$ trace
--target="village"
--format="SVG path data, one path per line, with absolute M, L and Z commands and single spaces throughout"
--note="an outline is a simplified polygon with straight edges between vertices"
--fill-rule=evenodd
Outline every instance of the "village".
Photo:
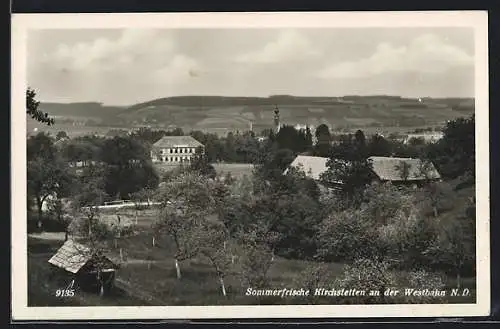
M 164 131 L 149 129 L 130 130 L 127 135 L 102 137 L 91 135 L 70 138 L 63 131 L 55 136 L 41 132 L 28 137 L 28 241 L 31 304 L 126 305 L 270 304 L 283 302 L 268 296 L 245 296 L 245 290 L 291 285 L 301 288 L 351 289 L 364 284 L 376 290 L 375 281 L 351 282 L 353 273 L 378 271 L 385 274 L 384 285 L 425 287 L 432 290 L 447 287 L 467 287 L 474 291 L 474 174 L 473 159 L 474 117 L 457 119 L 443 124 L 442 131 L 388 138 L 380 134 L 365 135 L 361 129 L 353 133 L 339 133 L 324 124 L 316 127 L 281 122 L 279 108 L 275 105 L 271 127 L 257 134 L 253 130 L 232 132 L 222 138 L 203 132 Z M 381 303 L 380 299 L 369 296 L 354 296 L 333 301 L 337 303 Z M 332 303 L 332 297 L 312 296 L 307 298 L 292 298 L 291 303 Z M 405 302 L 435 302 L 437 297 L 416 298 L 403 296 Z M 67 289 L 73 290 L 76 297 L 61 298 Z M 471 295 L 452 302 L 470 302 Z

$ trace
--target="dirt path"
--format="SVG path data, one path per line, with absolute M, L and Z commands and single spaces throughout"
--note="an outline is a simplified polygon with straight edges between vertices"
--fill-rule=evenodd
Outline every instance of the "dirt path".
M 42 232 L 40 233 L 32 233 L 28 234 L 28 237 L 30 237 L 43 240 L 56 241 L 64 241 L 65 237 L 65 233 L 63 232 Z

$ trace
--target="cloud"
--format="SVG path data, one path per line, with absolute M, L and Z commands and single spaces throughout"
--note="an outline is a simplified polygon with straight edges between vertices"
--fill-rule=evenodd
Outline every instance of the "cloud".
M 395 31 L 391 29 L 374 30 L 358 29 L 313 29 L 291 30 L 265 29 L 201 29 L 159 29 L 107 30 L 81 29 L 73 30 L 30 32 L 28 58 L 28 84 L 37 90 L 41 101 L 99 101 L 107 104 L 128 105 L 161 97 L 199 94 L 206 95 L 261 96 L 278 93 L 317 96 L 384 93 L 398 95 L 470 95 L 474 93 L 474 70 L 472 54 L 473 34 L 469 37 L 461 31 L 456 31 L 454 36 L 440 31 Z
M 62 43 L 40 56 L 31 56 L 30 84 L 45 91 L 48 96 L 53 97 L 54 93 L 61 97 L 73 97 L 78 94 L 81 98 L 97 99 L 115 103 L 134 102 L 133 93 L 138 91 L 146 97 L 164 96 L 151 93 L 156 92 L 160 93 L 165 88 L 164 83 L 175 84 L 181 84 L 193 78 L 193 72 L 201 72 L 201 62 L 181 52 L 177 47 L 172 31 L 162 30 L 136 29 L 132 30 L 124 30 L 118 38 L 99 38 L 89 41 L 70 44 Z M 49 76 L 54 77 L 48 86 L 47 81 Z M 102 94 L 106 94 L 103 100 Z
M 279 34 L 277 39 L 268 43 L 262 48 L 256 51 L 240 55 L 236 57 L 236 62 L 245 63 L 268 63 L 287 62 L 299 60 L 307 60 L 321 55 L 308 40 L 308 39 L 298 32 L 294 30 L 285 30 Z
M 426 34 L 413 39 L 408 46 L 395 46 L 390 43 L 380 43 L 373 54 L 369 57 L 354 61 L 345 61 L 333 64 L 320 71 L 317 75 L 322 78 L 336 78 L 340 79 L 345 78 L 364 78 L 387 73 L 407 72 L 416 71 L 426 74 L 438 74 L 443 73 L 455 67 L 466 67 L 474 64 L 474 58 L 459 47 L 447 43 L 446 39 L 432 34 Z
M 200 66 L 197 61 L 189 57 L 182 55 L 176 55 L 168 64 L 156 70 L 152 73 L 152 77 L 154 81 L 159 83 L 169 81 L 176 83 L 183 82 L 192 78 L 200 77 L 201 71 Z

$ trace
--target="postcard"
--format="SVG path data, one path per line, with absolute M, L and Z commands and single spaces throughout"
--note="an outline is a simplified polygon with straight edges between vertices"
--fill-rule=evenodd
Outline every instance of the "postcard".
M 14 320 L 182 319 L 436 317 L 485 316 L 490 312 L 488 33 L 488 13 L 480 11 L 433 11 L 425 12 L 309 12 L 93 14 L 12 14 L 12 160 L 12 316 Z

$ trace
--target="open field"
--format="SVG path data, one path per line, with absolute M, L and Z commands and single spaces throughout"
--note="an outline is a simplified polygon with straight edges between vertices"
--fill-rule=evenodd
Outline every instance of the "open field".
M 226 173 L 230 173 L 232 177 L 236 178 L 240 178 L 245 175 L 250 177 L 253 173 L 253 164 L 245 163 L 212 163 L 212 165 L 216 171 L 218 175 L 223 177 Z M 154 163 L 155 167 L 159 173 L 164 173 L 170 170 L 172 170 L 178 167 L 177 165 L 172 165 L 164 163 Z
M 104 136 L 112 129 L 119 129 L 115 127 L 91 126 L 74 126 L 70 124 L 66 123 L 57 123 L 53 126 L 49 126 L 33 121 L 35 120 L 28 119 L 27 122 L 26 131 L 27 135 L 31 135 L 36 134 L 39 132 L 44 132 L 49 133 L 54 137 L 58 132 L 62 131 L 66 132 L 69 137 L 75 137 L 94 134 Z M 34 131 L 36 127 L 37 131 Z M 124 127 L 123 129 L 128 129 Z
M 244 176 L 251 177 L 253 173 L 254 164 L 238 163 L 213 163 L 212 165 L 216 171 L 218 175 L 223 176 L 227 173 L 230 173 L 232 177 L 236 178 L 240 178 Z
M 151 125 L 160 129 L 170 129 L 178 126 L 185 131 L 198 130 L 225 135 L 230 131 L 248 131 L 251 122 L 256 132 L 272 126 L 275 104 L 279 106 L 281 122 L 288 125 L 305 124 L 316 126 L 323 123 L 329 125 L 333 131 L 349 131 L 354 129 L 373 130 L 380 133 L 405 132 L 420 127 L 441 126 L 448 120 L 471 115 L 474 110 L 474 99 L 426 99 L 420 102 L 414 99 L 403 99 L 395 97 L 358 97 L 341 99 L 333 98 L 306 98 L 289 96 L 275 99 L 210 97 L 194 97 L 185 97 L 160 99 L 128 107 L 105 107 L 97 103 L 41 104 L 41 108 L 57 118 L 68 118 L 83 121 L 89 119 L 95 122 L 100 122 L 102 126 L 75 126 L 61 122 L 52 127 L 43 126 L 28 120 L 28 132 L 32 132 L 36 126 L 41 131 L 55 132 L 62 130 L 73 136 L 91 133 L 105 134 L 108 130 L 121 128 L 128 129 L 138 125 Z

